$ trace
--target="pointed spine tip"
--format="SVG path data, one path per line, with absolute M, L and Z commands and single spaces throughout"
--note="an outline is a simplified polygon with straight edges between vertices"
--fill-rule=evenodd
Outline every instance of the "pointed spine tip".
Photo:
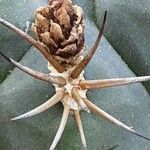
M 70 78 L 76 79 L 88 64 L 92 58 L 96 51 L 98 47 L 102 37 L 104 30 L 105 25 L 106 23 L 107 11 L 105 11 L 105 12 L 102 25 L 101 30 L 100 28 L 99 33 L 95 42 L 93 46 L 90 50 L 86 55 L 84 58 L 76 67 L 72 72 L 70 76 L 72 77 Z
M 0 51 L 1 56 L 5 58 L 7 61 L 11 62 L 11 59 L 5 55 Z
M 15 117 L 11 119 L 12 122 L 15 121 L 22 119 L 24 119 L 19 117 Z
M 13 121 L 17 120 L 31 117 L 43 112 L 50 108 L 56 104 L 61 100 L 63 99 L 64 95 L 64 89 L 63 89 L 58 92 L 52 97 L 47 101 L 39 106 L 33 109 L 28 112 L 16 117 L 11 119 L 11 121 Z
M 11 120 L 12 122 L 16 120 L 17 119 L 13 118 Z
M 146 140 L 150 141 L 150 138 L 147 137 L 140 134 L 136 132 L 133 132 L 134 134 Z

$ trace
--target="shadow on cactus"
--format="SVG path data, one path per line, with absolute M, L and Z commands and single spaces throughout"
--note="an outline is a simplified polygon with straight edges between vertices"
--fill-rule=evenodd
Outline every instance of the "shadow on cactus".
M 50 108 L 59 102 L 63 102 L 64 109 L 59 127 L 55 137 L 50 147 L 50 150 L 54 150 L 56 147 L 61 137 L 66 125 L 69 114 L 73 114 L 77 124 L 79 131 L 82 143 L 84 149 L 87 149 L 87 144 L 80 115 L 80 111 L 84 111 L 88 113 L 92 112 L 123 129 L 149 141 L 150 139 L 140 134 L 130 127 L 121 122 L 113 117 L 109 114 L 91 102 L 86 96 L 87 90 L 94 89 L 111 87 L 124 85 L 139 82 L 148 81 L 150 80 L 150 76 L 135 77 L 125 78 L 109 79 L 97 80 L 86 80 L 84 77 L 84 70 L 92 58 L 99 44 L 104 31 L 105 23 L 106 23 L 107 11 L 105 13 L 102 26 L 99 33 L 97 38 L 93 46 L 85 56 L 85 58 L 82 54 L 84 49 L 84 36 L 83 13 L 82 8 L 76 5 L 72 5 L 72 2 L 68 0 L 51 0 L 47 6 L 38 8 L 35 17 L 36 17 L 35 22 L 32 27 L 33 30 L 37 36 L 37 40 L 35 40 L 26 33 L 1 18 L 0 19 L 0 23 L 9 28 L 13 31 L 18 34 L 28 42 L 37 48 L 45 57 L 48 62 L 48 69 L 50 70 L 50 74 L 46 74 L 41 72 L 35 71 L 27 67 L 22 65 L 14 60 L 6 56 L 1 52 L 0 53 L 4 58 L 26 73 L 36 78 L 53 84 L 55 88 L 56 94 L 43 104 L 28 112 L 12 119 L 12 121 L 29 117 L 36 115 Z

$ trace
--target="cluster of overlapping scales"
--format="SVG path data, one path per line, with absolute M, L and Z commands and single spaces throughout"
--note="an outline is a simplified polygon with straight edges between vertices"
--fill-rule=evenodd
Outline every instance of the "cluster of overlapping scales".
M 64 58 L 67 59 L 73 56 L 75 56 L 83 49 L 84 43 L 84 35 L 83 29 L 84 31 L 83 22 L 83 13 L 82 8 L 76 5 L 72 5 L 71 1 L 67 0 L 53 0 L 55 1 L 50 1 L 48 5 L 43 7 L 41 7 L 36 10 L 35 21 L 35 22 L 32 27 L 33 31 L 36 33 L 38 40 L 39 41 L 43 43 L 47 48 L 50 53 L 54 55 L 60 56 L 60 58 Z
M 87 150 L 87 145 L 80 116 L 80 111 L 83 110 L 88 112 L 92 111 L 112 123 L 132 133 L 145 139 L 150 140 L 150 139 L 139 134 L 134 130 L 116 119 L 107 113 L 91 102 L 87 99 L 86 94 L 87 90 L 97 88 L 103 88 L 134 83 L 139 82 L 146 81 L 150 80 L 150 76 L 137 77 L 129 78 L 109 79 L 101 80 L 85 80 L 83 74 L 84 69 L 87 65 L 96 51 L 104 30 L 104 24 L 105 26 L 107 11 L 105 14 L 101 30 L 98 35 L 98 36 L 94 45 L 85 57 L 82 56 L 82 49 L 84 44 L 83 29 L 83 14 L 82 9 L 78 6 L 73 6 L 70 0 L 52 0 L 46 7 L 42 7 L 36 10 L 36 20 L 33 26 L 33 30 L 37 35 L 38 41 L 35 40 L 27 34 L 11 24 L 1 18 L 0 19 L 0 23 L 11 29 L 25 39 L 39 50 L 45 57 L 49 63 L 48 68 L 51 72 L 50 74 L 46 74 L 39 72 L 33 70 L 27 67 L 22 65 L 0 52 L 0 54 L 10 62 L 23 71 L 32 76 L 41 80 L 52 83 L 55 87 L 56 91 L 56 94 L 46 102 L 34 109 L 24 114 L 19 116 L 12 119 L 12 121 L 29 117 L 33 116 L 42 112 L 48 109 L 56 104 L 60 101 L 63 103 L 64 109 L 60 125 L 55 137 L 50 147 L 50 150 L 54 150 L 58 143 L 64 130 L 70 112 L 74 114 L 80 134 L 83 147 Z

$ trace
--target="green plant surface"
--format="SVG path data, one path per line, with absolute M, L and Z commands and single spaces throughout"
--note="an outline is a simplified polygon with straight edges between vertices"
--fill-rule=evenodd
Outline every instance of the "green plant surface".
M 0 84 L 0 111 L 1 109 L 0 118 L 0 149 L 5 150 L 48 150 L 58 128 L 62 114 L 63 107 L 61 102 L 45 112 L 33 117 L 13 122 L 10 121 L 10 119 L 36 107 L 50 98 L 55 93 L 54 88 L 51 84 L 46 83 L 33 78 L 25 74 L 16 68 L 14 68 L 10 75 Z M 88 98 L 94 103 L 121 121 L 127 124 L 146 136 L 150 137 L 150 98 L 148 92 L 142 84 L 138 83 L 138 84 L 129 85 L 105 89 L 88 91 Z M 81 115 L 88 146 L 88 150 L 109 150 L 114 148 L 116 150 L 150 150 L 150 142 L 146 141 L 119 128 L 111 124 L 92 113 L 88 114 L 82 111 Z M 90 62 L 85 71 L 85 77 L 88 79 L 102 79 L 106 78 L 129 77 L 135 76 L 132 70 L 128 67 L 126 63 L 110 44 L 105 37 L 103 37 L 99 47 L 91 62 Z M 61 139 L 56 149 L 61 150 L 81 150 L 82 148 L 80 137 L 73 117 L 71 114 Z M 11 55 L 3 50 L 4 53 L 16 59 L 21 59 L 21 63 L 36 70 L 48 73 L 47 63 L 43 56 L 35 49 L 33 47 L 27 48 L 27 52 L 21 49 L 25 55 L 16 58 L 17 49 L 16 47 L 16 52 L 12 52 Z M 78 0 L 77 3 L 82 5 L 86 13 L 85 28 L 86 53 L 93 44 L 99 31 L 91 18 L 94 13 L 92 1 L 82 1 L 82 3 Z M 0 62 L 5 70 L 4 60 L 0 58 Z M 15 39 L 14 48 L 18 45 L 18 38 Z M 3 37 L 4 42 L 2 45 L 8 41 Z M 10 33 L 6 28 L 5 30 L 6 34 Z M 18 4 L 18 10 L 16 13 L 21 9 Z M 26 17 L 31 14 L 26 12 Z M 19 24 L 20 20 L 14 24 Z M 6 2 L 3 0 L 0 4 Z M 10 18 L 9 22 L 12 20 L 11 15 Z M 107 25 L 106 30 L 110 27 Z M 4 17 L 2 13 L 0 17 Z M 4 32 L 0 30 L 0 34 Z M 2 48 L 0 44 L 0 51 Z

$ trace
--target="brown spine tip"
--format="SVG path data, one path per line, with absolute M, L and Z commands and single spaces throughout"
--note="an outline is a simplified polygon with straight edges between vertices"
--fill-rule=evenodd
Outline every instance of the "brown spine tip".
M 26 73 L 33 77 L 34 77 L 40 80 L 48 82 L 57 84 L 63 86 L 66 84 L 66 81 L 63 77 L 59 76 L 54 76 L 40 72 L 34 70 L 21 64 L 10 58 L 6 56 L 1 52 L 0 51 L 0 55 L 4 57 L 4 58 L 12 64 L 14 65 L 21 70 Z
M 105 13 L 102 26 L 97 38 L 95 44 L 94 45 L 88 53 L 84 58 L 79 64 L 72 72 L 71 74 L 71 78 L 75 79 L 75 77 L 76 79 L 88 64 L 92 58 L 94 54 L 95 53 L 97 48 L 99 44 L 104 31 L 105 23 L 106 23 L 107 11 L 105 11 Z

